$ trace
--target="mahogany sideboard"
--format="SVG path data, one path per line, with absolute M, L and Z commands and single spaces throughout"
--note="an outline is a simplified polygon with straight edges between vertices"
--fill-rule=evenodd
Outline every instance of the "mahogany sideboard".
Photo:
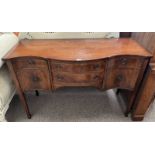
M 7 64 L 10 71 L 18 92 L 21 102 L 25 109 L 28 118 L 31 118 L 31 116 L 27 102 L 25 96 L 25 92 L 30 91 L 35 91 L 44 90 L 53 91 L 58 88 L 67 86 L 72 87 L 82 86 L 85 87 L 90 86 L 98 88 L 101 90 L 106 90 L 114 88 L 127 89 L 125 90 L 135 91 L 134 96 L 136 96 L 138 90 L 142 80 L 146 68 L 152 56 L 149 52 L 137 43 L 137 42 L 130 38 L 121 38 L 119 39 L 89 39 L 67 40 L 23 40 L 6 55 L 5 55 L 3 59 Z M 131 102 L 129 107 L 127 108 L 131 107 Z

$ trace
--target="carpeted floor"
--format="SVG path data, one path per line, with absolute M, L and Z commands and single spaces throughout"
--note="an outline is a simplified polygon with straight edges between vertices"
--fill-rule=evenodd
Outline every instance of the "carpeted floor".
M 38 97 L 31 93 L 27 94 L 27 98 L 31 113 L 32 113 L 32 118 L 28 120 L 21 104 L 17 95 L 13 99 L 8 110 L 6 115 L 6 119 L 10 122 L 131 122 L 130 116 L 126 118 L 123 114 L 124 104 L 120 97 L 116 97 L 115 92 L 111 90 L 104 92 L 102 92 L 92 88 L 63 88 L 65 89 L 60 89 L 54 92 L 47 93 L 41 92 L 39 97 Z M 152 105 L 145 117 L 144 121 L 155 121 L 155 108 L 153 104 Z

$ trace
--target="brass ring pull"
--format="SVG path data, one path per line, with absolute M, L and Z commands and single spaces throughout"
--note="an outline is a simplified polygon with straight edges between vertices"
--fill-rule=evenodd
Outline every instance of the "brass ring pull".
M 127 63 L 127 58 L 121 58 L 121 63 L 122 65 L 126 65 Z
M 92 67 L 95 69 L 99 68 L 99 64 L 96 64 Z
M 63 67 L 60 65 L 56 65 L 57 70 L 58 69 L 61 69 Z
M 60 80 L 64 80 L 64 77 L 63 77 L 59 75 L 57 75 L 57 79 Z
M 30 59 L 29 61 L 28 59 L 28 63 L 31 65 L 34 65 L 36 63 L 34 61 Z
M 95 80 L 99 80 L 99 76 L 96 75 L 96 77 L 95 75 L 93 79 Z
M 35 76 L 33 76 L 32 79 L 33 82 L 38 82 L 40 80 L 39 77 Z
M 118 75 L 116 78 L 117 83 L 118 82 L 120 82 L 124 79 L 123 75 Z

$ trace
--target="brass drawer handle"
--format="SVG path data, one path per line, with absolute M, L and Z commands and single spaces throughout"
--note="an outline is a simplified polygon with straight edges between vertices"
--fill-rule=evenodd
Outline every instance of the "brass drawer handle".
M 124 79 L 123 75 L 118 75 L 116 78 L 117 83 L 118 82 L 120 82 Z
M 127 63 L 127 58 L 121 58 L 120 60 L 122 65 L 126 65 Z
M 34 65 L 35 63 L 36 62 L 32 60 L 28 60 L 28 62 L 30 65 Z
M 56 78 L 61 81 L 62 80 L 64 80 L 64 77 L 59 75 L 57 75 Z
M 54 66 L 58 69 L 62 69 L 62 67 L 63 66 L 59 65 Z
M 100 77 L 96 75 L 96 77 L 95 75 L 93 79 L 95 80 L 99 80 L 100 78 Z
M 40 80 L 39 77 L 35 76 L 33 76 L 32 79 L 33 82 L 38 82 Z
M 94 66 L 93 64 L 93 69 L 95 69 L 99 68 L 99 64 L 95 64 Z

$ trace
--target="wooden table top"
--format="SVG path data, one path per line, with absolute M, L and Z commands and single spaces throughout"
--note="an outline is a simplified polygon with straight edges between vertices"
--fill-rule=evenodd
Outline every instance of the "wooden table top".
M 9 52 L 4 56 L 3 60 L 6 60 L 19 57 L 37 57 L 60 60 L 75 61 L 93 60 L 102 59 L 115 56 L 124 55 L 140 56 L 145 57 L 151 57 L 152 55 L 135 41 L 129 38 L 124 38 L 126 39 L 91 39 L 65 40 L 23 40 L 18 43 L 16 47 L 15 47 Z

